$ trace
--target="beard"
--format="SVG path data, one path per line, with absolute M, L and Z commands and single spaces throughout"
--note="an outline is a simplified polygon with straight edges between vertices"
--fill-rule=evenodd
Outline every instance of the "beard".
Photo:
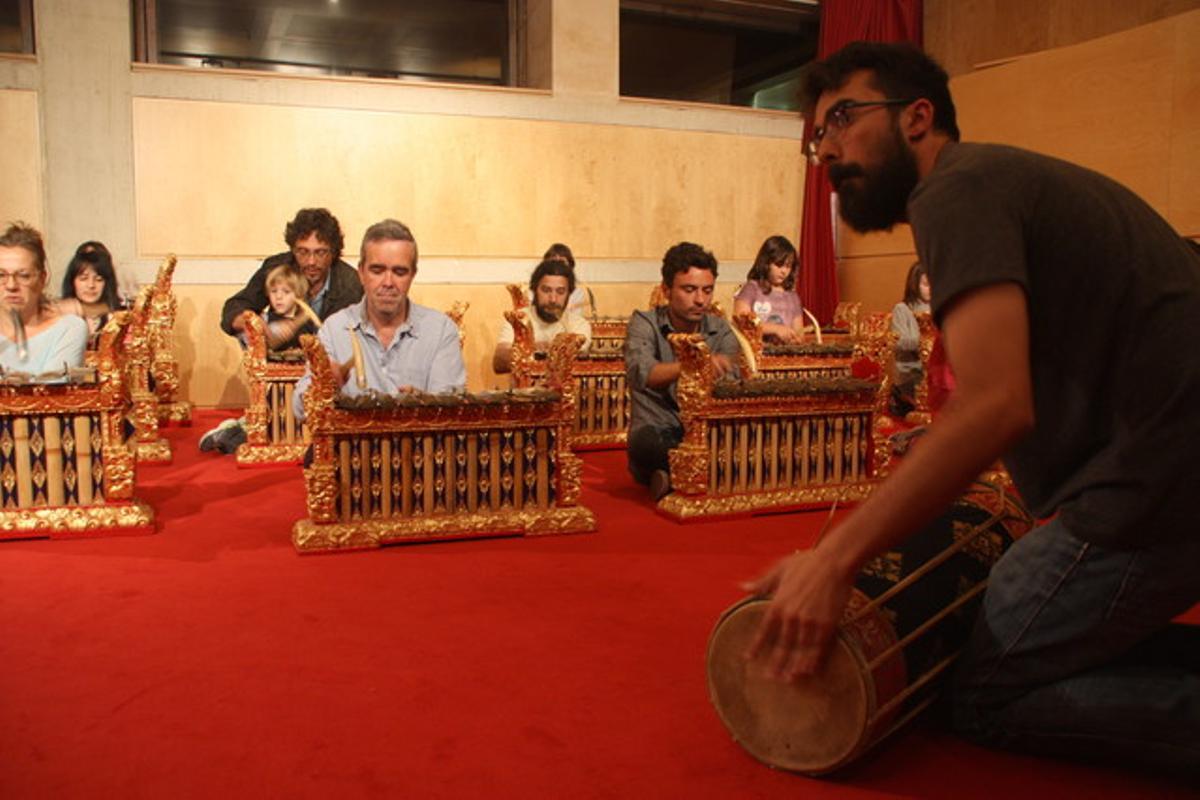
M 557 306 L 541 306 L 535 304 L 535 311 L 540 319 L 546 323 L 553 323 L 559 320 L 562 316 L 565 308 Z
M 829 167 L 829 178 L 838 196 L 839 214 L 848 225 L 859 233 L 889 230 L 897 223 L 905 220 L 907 200 L 919 179 L 915 156 L 905 145 L 898 127 L 893 126 L 893 133 L 888 150 L 881 165 L 869 172 L 858 164 L 834 164 Z M 860 179 L 850 182 L 850 178 Z

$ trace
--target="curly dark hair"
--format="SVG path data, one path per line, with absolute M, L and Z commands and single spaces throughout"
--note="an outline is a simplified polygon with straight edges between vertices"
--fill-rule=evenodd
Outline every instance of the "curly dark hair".
M 293 249 L 298 241 L 315 233 L 319 240 L 330 247 L 334 263 L 340 260 L 344 244 L 344 238 L 338 220 L 326 208 L 305 208 L 298 211 L 294 218 L 285 226 L 285 241 L 289 249 Z
M 691 268 L 698 268 L 712 272 L 714 279 L 718 276 L 718 262 L 714 255 L 700 245 L 689 242 L 682 242 L 671 247 L 664 256 L 661 270 L 663 285 L 670 288 L 673 284 L 674 278 L 678 273 L 685 272 Z
M 575 291 L 576 282 L 573 269 L 566 263 L 556 258 L 547 257 L 535 268 L 530 280 L 530 290 L 536 294 L 537 287 L 543 277 L 550 276 L 566 277 L 568 284 L 568 296 Z
M 812 64 L 805 76 L 803 90 L 805 115 L 810 119 L 821 94 L 842 88 L 853 73 L 865 70 L 872 74 L 871 85 L 890 99 L 928 99 L 934 107 L 934 127 L 957 141 L 960 137 L 955 108 L 948 86 L 949 79 L 945 70 L 921 50 L 909 43 L 889 44 L 857 41 L 848 44 L 824 60 Z
M 791 260 L 793 267 L 785 280 L 782 288 L 790 292 L 795 286 L 797 270 L 797 250 L 785 236 L 775 235 L 768 238 L 763 242 L 752 266 L 747 275 L 747 280 L 757 282 L 760 288 L 765 292 L 769 292 L 771 288 L 769 281 L 769 266 L 774 265 L 779 265 Z
M 63 298 L 77 298 L 74 284 L 79 272 L 86 267 L 91 267 L 104 282 L 101 299 L 111 310 L 119 309 L 121 305 L 118 293 L 118 283 L 111 254 L 107 247 L 99 241 L 87 241 L 79 246 L 67 267 L 64 275 L 61 294 Z

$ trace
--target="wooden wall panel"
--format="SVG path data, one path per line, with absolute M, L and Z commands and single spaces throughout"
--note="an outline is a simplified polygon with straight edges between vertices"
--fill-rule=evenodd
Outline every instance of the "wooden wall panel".
M 1078 45 L 1039 53 L 994 68 L 965 75 L 952 81 L 964 139 L 1007 143 L 1060 157 L 1106 174 L 1142 196 L 1182 232 L 1188 232 L 1187 208 L 1194 208 L 1200 185 L 1181 183 L 1180 171 L 1200 160 L 1194 134 L 1200 127 L 1200 108 L 1196 103 L 1196 42 L 1200 40 L 1200 10 Z
M 903 296 L 905 278 L 915 258 L 911 252 L 891 255 L 872 255 L 846 259 L 839 262 L 838 278 L 844 300 L 852 300 L 862 303 L 864 313 L 888 312 Z
M 978 65 L 1050 49 L 1064 47 L 1133 28 L 1200 8 L 1200 0 L 1058 0 L 1048 3 L 1041 0 L 926 0 L 924 5 L 925 47 L 954 76 L 969 72 Z
M 797 140 L 618 126 L 135 98 L 133 102 L 139 251 L 143 257 L 172 252 L 191 257 L 256 256 L 277 251 L 283 222 L 304 205 L 328 205 L 340 218 L 351 242 L 357 239 L 366 225 L 388 215 L 412 225 L 424 254 L 474 257 L 539 255 L 548 241 L 567 240 L 581 257 L 659 258 L 666 247 L 681 239 L 698 239 L 722 258 L 752 258 L 765 235 L 781 232 L 794 237 L 799 228 L 804 160 Z
M 0 173 L 3 177 L 4 189 L 0 194 L 0 224 L 20 219 L 40 229 L 43 223 L 42 190 L 42 158 L 37 94 L 33 91 L 15 90 L 0 90 L 0 146 Z
M 1174 68 L 1171 75 L 1174 88 L 1170 121 L 1171 138 L 1170 151 L 1166 167 L 1169 178 L 1168 195 L 1169 218 L 1179 231 L 1193 237 L 1200 237 L 1200 13 L 1193 13 L 1179 18 L 1174 28 Z

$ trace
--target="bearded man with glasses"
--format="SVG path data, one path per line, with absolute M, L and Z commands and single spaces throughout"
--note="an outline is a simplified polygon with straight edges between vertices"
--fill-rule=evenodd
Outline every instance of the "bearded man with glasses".
M 300 299 L 322 320 L 362 299 L 363 289 L 356 270 L 341 259 L 344 238 L 337 219 L 325 208 L 304 208 L 285 226 L 285 241 L 289 250 L 267 258 L 242 289 L 226 301 L 222 309 L 221 330 L 243 342 L 244 323 L 241 317 L 246 310 L 260 315 L 270 304 L 266 278 L 279 266 L 288 266 L 304 277 L 307 285 L 307 297 Z M 243 419 L 230 419 L 202 435 L 199 445 L 201 450 L 232 454 L 247 438 Z M 268 346 L 272 348 L 286 344 L 297 336 L 310 315 L 299 313 L 290 318 L 273 320 L 267 326 Z
M 961 143 L 947 74 L 912 46 L 854 43 L 811 68 L 806 80 L 814 168 L 826 168 L 846 223 L 863 232 L 911 223 L 918 257 L 930 276 L 933 309 L 958 386 L 923 440 L 871 497 L 827 533 L 813 549 L 785 557 L 747 589 L 773 598 L 750 654 L 785 682 L 818 670 L 860 570 L 870 559 L 905 541 L 946 508 L 975 477 L 1001 456 L 1024 500 L 1044 523 L 1013 544 L 992 571 L 975 630 L 958 662 L 950 700 L 957 730 L 983 744 L 1118 763 L 1140 763 L 1195 776 L 1200 767 L 1200 627 L 1171 623 L 1200 600 L 1200 532 L 1194 505 L 1200 494 L 1200 465 L 1191 446 L 1200 439 L 1200 360 L 1192 347 L 1200 338 L 1200 263 L 1163 218 L 1132 192 L 1103 175 L 1036 153 L 999 145 Z

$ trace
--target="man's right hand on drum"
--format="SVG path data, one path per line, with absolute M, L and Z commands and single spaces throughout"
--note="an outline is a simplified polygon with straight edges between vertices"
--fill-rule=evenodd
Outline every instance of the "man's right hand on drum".
M 857 569 L 840 565 L 833 547 L 818 547 L 807 551 L 797 552 L 783 559 L 757 580 L 744 584 L 743 589 L 754 595 L 773 596 L 755 640 L 746 654 L 747 660 L 760 660 L 766 670 L 780 680 L 789 682 L 818 671 L 849 598 Z

